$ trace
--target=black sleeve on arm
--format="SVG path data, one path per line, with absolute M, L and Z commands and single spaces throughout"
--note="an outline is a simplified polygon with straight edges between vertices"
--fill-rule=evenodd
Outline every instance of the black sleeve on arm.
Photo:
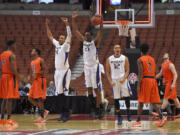
M 136 48 L 139 48 L 140 46 L 140 40 L 139 36 L 136 36 L 135 38 L 135 42 Z
M 129 49 L 130 47 L 130 37 L 128 35 L 126 38 L 126 49 Z

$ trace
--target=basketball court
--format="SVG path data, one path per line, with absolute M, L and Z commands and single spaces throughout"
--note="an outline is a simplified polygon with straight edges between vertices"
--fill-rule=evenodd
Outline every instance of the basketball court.
M 113 115 L 106 115 L 102 120 L 92 119 L 94 118 L 89 118 L 88 115 L 72 115 L 69 121 L 65 123 L 64 123 L 57 121 L 59 117 L 59 115 L 49 115 L 46 123 L 35 123 L 32 121 L 38 117 L 38 115 L 14 115 L 13 117 L 19 124 L 18 126 L 10 127 L 0 127 L 0 134 L 3 135 L 7 134 L 10 135 L 28 135 L 26 134 L 33 135 L 39 134 L 42 135 L 58 135 L 56 134 L 65 135 L 91 135 L 95 134 L 104 135 L 116 135 L 123 134 L 121 135 L 129 134 L 136 135 L 140 134 L 145 135 L 175 135 L 179 133 L 180 133 L 180 129 L 176 127 L 180 124 L 180 119 L 178 120 L 172 121 L 170 117 L 169 120 L 166 125 L 162 128 L 157 128 L 157 121 L 156 121 L 151 117 L 147 116 L 143 116 L 142 123 L 142 127 L 131 127 L 132 122 L 134 122 L 136 118 L 137 117 L 133 116 L 133 121 L 131 122 L 126 121 L 126 117 L 124 115 L 123 118 L 124 120 L 122 125 L 120 126 L 117 125 L 115 116 Z
M 158 119 L 153 117 L 150 115 L 146 115 L 142 116 L 142 127 L 133 127 L 132 123 L 136 121 L 137 117 L 136 115 L 132 115 L 132 121 L 128 123 L 126 116 L 123 116 L 123 124 L 119 126 L 117 123 L 116 116 L 114 115 L 106 114 L 104 118 L 100 120 L 94 118 L 90 118 L 88 114 L 72 114 L 70 118 L 67 122 L 58 121 L 59 117 L 59 114 L 50 114 L 48 115 L 46 123 L 34 123 L 34 120 L 40 116 L 37 114 L 13 114 L 12 118 L 20 124 L 14 126 L 0 125 L 0 135 L 124 135 L 128 134 L 135 135 L 173 135 L 180 134 L 180 118 L 175 120 L 174 121 L 173 117 L 168 116 L 168 122 L 164 127 L 160 128 L 157 127 Z M 131 0 L 120 0 L 117 2 L 112 0 L 111 2 L 104 0 L 96 0 L 95 7 L 96 13 L 103 16 L 104 29 L 118 29 L 119 36 L 124 36 L 123 33 L 128 33 L 128 30 L 134 28 L 142 29 L 145 28 L 154 28 L 156 20 L 155 19 L 155 13 L 154 9 L 155 5 L 155 0 L 146 0 L 142 3 L 137 5 L 131 3 Z M 137 87 L 133 85 L 137 80 L 136 76 L 137 71 L 137 67 L 132 69 L 132 75 L 131 79 L 133 87 L 131 88 Z M 137 58 L 135 58 L 133 53 L 132 60 L 136 62 Z M 46 56 L 52 55 L 51 50 L 46 53 L 50 53 Z M 136 35 L 136 31 L 134 29 L 133 33 L 134 37 Z M 82 87 L 75 82 L 75 85 Z M 52 61 L 54 59 L 47 59 Z M 51 75 L 53 79 L 53 72 Z M 50 62 L 49 66 L 52 66 Z M 46 35 L 45 31 L 43 34 Z M 54 27 L 54 32 L 56 29 Z M 82 94 L 83 96 L 86 94 Z M 111 50 L 112 53 L 112 47 Z

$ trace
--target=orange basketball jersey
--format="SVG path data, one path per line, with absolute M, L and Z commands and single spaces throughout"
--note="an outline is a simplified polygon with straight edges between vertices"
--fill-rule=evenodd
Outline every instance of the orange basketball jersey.
M 1 60 L 2 70 L 2 73 L 9 74 L 13 74 L 11 71 L 10 60 L 10 56 L 14 53 L 11 51 L 5 51 L 1 54 L 1 58 L 0 56 Z M 15 63 L 15 68 L 17 68 L 16 64 L 16 60 Z
M 143 56 L 139 58 L 142 62 L 143 68 L 143 77 L 146 76 L 150 76 L 155 77 L 155 71 L 156 65 L 154 60 L 155 59 L 150 56 Z
M 173 74 L 169 68 L 169 65 L 173 63 L 171 62 L 170 61 L 166 63 L 162 63 L 163 75 L 165 82 L 165 83 L 170 82 L 174 81 L 173 80 Z
M 37 59 L 31 61 L 31 66 L 33 73 L 39 72 L 42 71 L 42 68 L 40 63 L 41 59 L 39 56 Z M 44 74 L 35 74 L 35 79 L 42 77 L 46 77 L 45 76 Z

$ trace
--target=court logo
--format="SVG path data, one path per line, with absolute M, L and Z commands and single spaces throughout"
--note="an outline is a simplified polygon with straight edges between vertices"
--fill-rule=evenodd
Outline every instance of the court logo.
M 130 73 L 128 77 L 128 80 L 130 84 L 135 84 L 138 80 L 137 75 L 134 73 Z

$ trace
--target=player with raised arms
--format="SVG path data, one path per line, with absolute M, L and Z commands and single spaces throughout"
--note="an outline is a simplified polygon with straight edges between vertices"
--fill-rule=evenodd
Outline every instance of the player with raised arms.
M 91 108 L 93 108 L 93 104 L 94 100 L 93 95 L 93 90 L 95 90 L 97 102 L 96 106 L 97 108 L 97 118 L 101 119 L 103 116 L 103 108 L 102 104 L 101 93 L 98 87 L 99 83 L 100 83 L 99 72 L 99 62 L 97 53 L 97 49 L 99 49 L 101 38 L 102 40 L 103 23 L 103 19 L 101 19 L 100 27 L 99 31 L 97 35 L 94 40 L 90 32 L 85 32 L 85 35 L 82 35 L 79 31 L 76 23 L 76 19 L 78 15 L 77 12 L 73 12 L 72 17 L 72 23 L 75 34 L 78 39 L 82 42 L 83 42 L 83 51 L 84 67 L 85 81 L 86 87 L 88 91 L 88 96 L 90 103 Z
M 61 115 L 60 113 L 60 116 L 59 121 L 61 121 L 66 122 L 69 118 L 69 111 L 67 107 L 67 94 L 68 94 L 71 77 L 71 71 L 69 67 L 69 63 L 68 58 L 70 50 L 71 40 L 72 35 L 71 34 L 71 30 L 69 25 L 68 18 L 61 17 L 61 19 L 66 26 L 67 33 L 67 37 L 65 37 L 65 34 L 60 35 L 59 37 L 59 41 L 56 40 L 53 36 L 51 31 L 49 27 L 50 22 L 47 18 L 46 20 L 46 24 L 47 34 L 48 37 L 55 47 L 55 72 L 54 77 L 56 89 L 55 94 L 59 96 L 58 100 L 59 99 L 58 103 Z

